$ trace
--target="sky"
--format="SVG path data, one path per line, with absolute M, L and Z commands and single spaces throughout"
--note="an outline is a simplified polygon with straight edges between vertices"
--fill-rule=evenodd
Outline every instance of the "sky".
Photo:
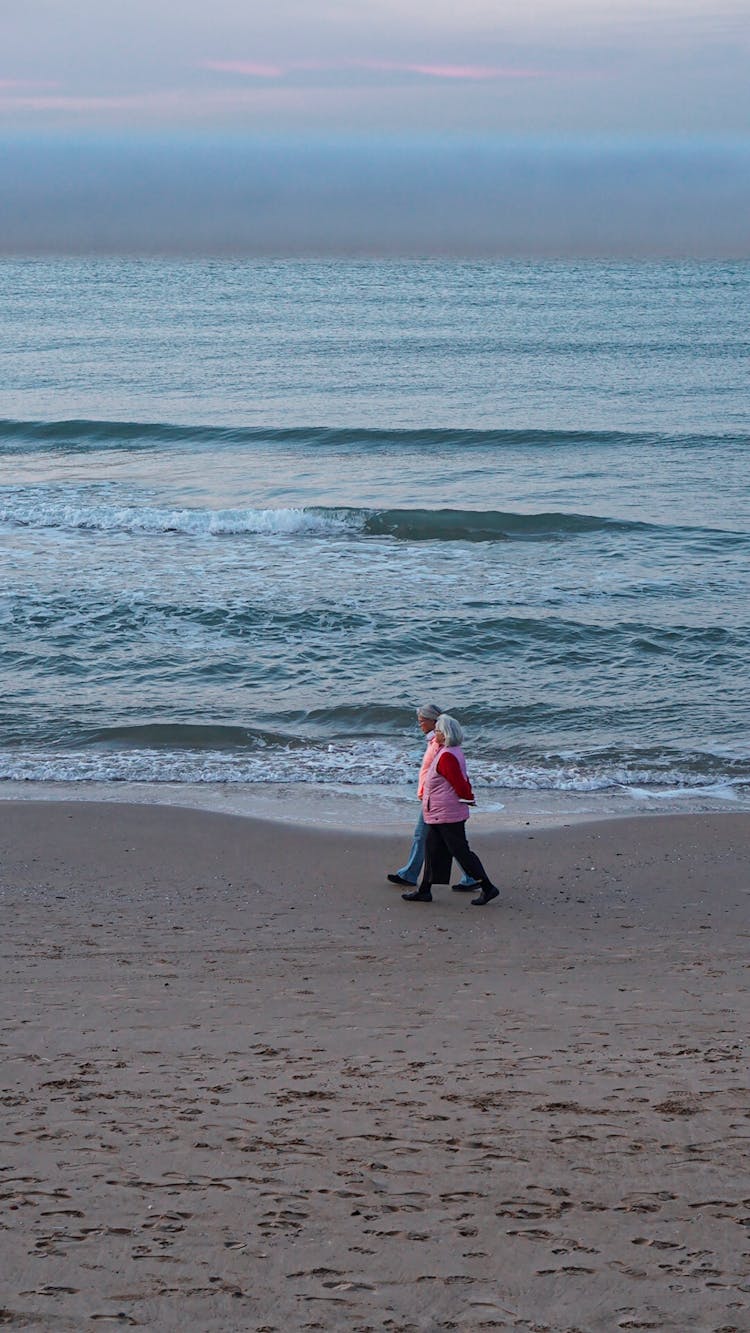
M 201 0 L 0 0 L 0 253 L 94 250 L 248 252 L 420 252 L 443 253 L 570 253 L 750 253 L 746 222 L 728 212 L 747 210 L 750 197 L 750 0 L 460 0 Z

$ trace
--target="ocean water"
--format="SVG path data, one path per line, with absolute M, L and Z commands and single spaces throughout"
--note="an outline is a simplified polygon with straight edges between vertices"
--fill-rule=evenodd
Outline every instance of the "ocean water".
M 747 264 L 52 261 L 0 262 L 0 779 L 25 782 L 305 783 L 403 788 L 412 782 L 422 742 L 414 727 L 414 705 L 432 699 L 464 722 L 472 776 L 492 792 L 612 792 L 750 802 L 750 554 L 748 332 L 750 268 Z

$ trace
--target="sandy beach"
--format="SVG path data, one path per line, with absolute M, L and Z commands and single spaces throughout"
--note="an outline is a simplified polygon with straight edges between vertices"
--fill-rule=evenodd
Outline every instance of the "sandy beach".
M 488 831 L 471 837 L 503 895 L 485 910 L 443 887 L 432 905 L 406 905 L 384 875 L 402 861 L 409 837 L 312 828 L 173 807 L 28 801 L 0 803 L 0 886 L 3 912 L 0 1323 L 11 1328 L 77 1330 L 115 1325 L 161 1330 L 527 1330 L 550 1333 L 648 1329 L 734 1333 L 750 1329 L 750 1099 L 747 1077 L 750 815 L 694 814 Z

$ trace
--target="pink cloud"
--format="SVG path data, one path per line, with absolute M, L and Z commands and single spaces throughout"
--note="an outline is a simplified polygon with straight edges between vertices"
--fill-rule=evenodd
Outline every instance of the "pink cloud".
M 57 95 L 13 95 L 0 98 L 0 107 L 9 107 L 21 110 L 61 110 L 77 112 L 95 110 L 118 110 L 136 108 L 154 103 L 157 99 L 140 96 L 131 96 L 109 97 L 88 95 L 79 96 L 61 94 Z
M 215 71 L 264 78 L 280 78 L 298 71 L 368 70 L 374 72 L 415 74 L 430 78 L 457 80 L 482 81 L 496 79 L 518 79 L 543 77 L 543 71 L 537 69 L 475 65 L 458 65 L 357 59 L 338 62 L 310 61 L 292 61 L 284 65 L 268 64 L 251 61 L 202 61 L 202 67 Z
M 208 61 L 203 63 L 202 67 L 221 72 L 234 73 L 261 78 L 276 78 L 281 77 L 287 72 L 287 68 L 274 64 L 270 64 L 248 61 Z
M 167 115 L 182 120 L 190 120 L 196 116 L 262 108 L 283 108 L 305 110 L 309 101 L 308 91 L 299 87 L 271 86 L 197 92 L 193 90 L 181 89 L 123 95 L 23 94 L 0 87 L 0 113 L 35 112 L 59 112 L 75 115 L 124 113 L 139 116 Z
M 507 78 L 529 78 L 540 77 L 542 71 L 531 69 L 467 65 L 463 66 L 455 65 L 368 61 L 357 61 L 355 67 L 390 72 L 399 72 L 414 73 L 434 78 L 473 80 L 481 80 Z

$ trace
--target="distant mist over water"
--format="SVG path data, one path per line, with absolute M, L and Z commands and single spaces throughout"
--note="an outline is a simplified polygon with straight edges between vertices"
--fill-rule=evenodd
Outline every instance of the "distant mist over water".
M 750 142 L 743 140 L 510 140 L 457 138 L 326 140 L 196 137 L 18 138 L 0 139 L 0 255 L 172 255 L 622 257 L 744 258 L 750 256 Z

